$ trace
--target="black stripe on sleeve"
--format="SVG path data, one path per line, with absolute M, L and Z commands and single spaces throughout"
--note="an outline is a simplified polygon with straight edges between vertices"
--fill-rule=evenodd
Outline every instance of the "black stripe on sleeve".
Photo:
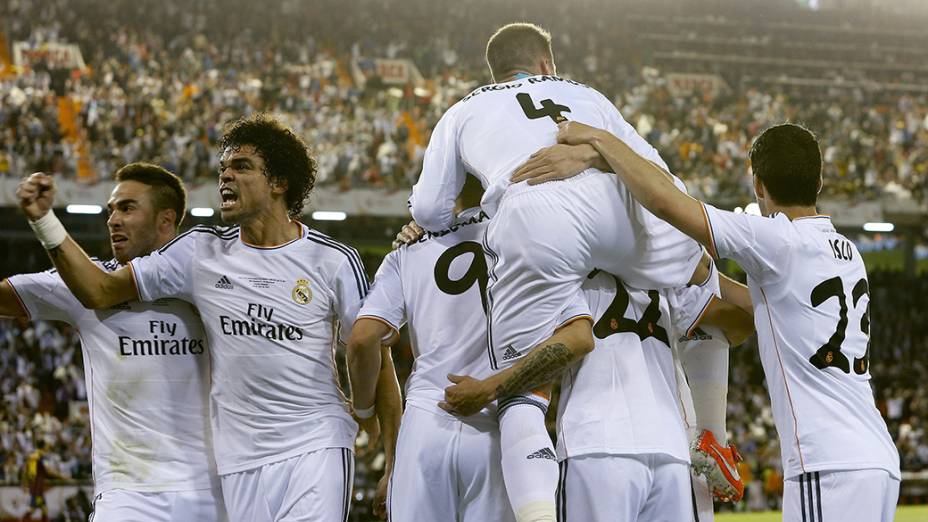
M 307 229 L 307 238 L 311 239 L 315 238 L 316 242 L 327 244 L 343 253 L 348 257 L 364 291 L 365 296 L 370 285 L 367 279 L 361 259 L 357 250 L 349 246 L 339 242 L 325 235 L 311 229 Z
M 162 253 L 177 242 L 183 238 L 194 233 L 206 233 L 211 234 L 223 240 L 230 240 L 238 238 L 239 229 L 237 226 L 228 228 L 224 227 L 215 227 L 203 225 L 198 225 L 179 235 L 167 243 L 158 250 L 159 253 Z
M 340 252 L 346 256 L 352 269 L 360 298 L 364 299 L 369 289 L 369 283 L 363 268 L 363 264 L 357 251 L 353 248 L 338 242 L 325 236 L 320 235 L 314 231 L 309 230 L 306 238 L 318 244 L 332 248 Z

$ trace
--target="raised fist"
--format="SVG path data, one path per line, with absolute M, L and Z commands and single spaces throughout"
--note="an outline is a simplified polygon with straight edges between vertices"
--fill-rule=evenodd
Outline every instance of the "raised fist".
M 20 182 L 17 188 L 16 195 L 19 200 L 19 204 L 27 218 L 31 221 L 35 221 L 46 215 L 53 205 L 56 189 L 53 178 L 49 175 L 42 173 L 34 173 Z

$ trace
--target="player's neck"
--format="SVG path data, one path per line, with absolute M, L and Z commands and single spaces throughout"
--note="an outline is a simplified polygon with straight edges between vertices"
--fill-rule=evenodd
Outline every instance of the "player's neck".
M 785 214 L 791 221 L 799 218 L 819 215 L 815 206 L 780 206 L 778 205 L 771 208 L 771 214 L 777 212 Z
M 282 245 L 298 238 L 303 231 L 297 222 L 291 220 L 286 213 L 282 214 L 275 213 L 260 216 L 241 224 L 241 238 L 247 244 L 260 247 L 272 247 Z
M 515 80 L 537 75 L 542 73 L 525 70 L 515 70 L 508 73 L 498 80 L 497 83 L 507 83 Z

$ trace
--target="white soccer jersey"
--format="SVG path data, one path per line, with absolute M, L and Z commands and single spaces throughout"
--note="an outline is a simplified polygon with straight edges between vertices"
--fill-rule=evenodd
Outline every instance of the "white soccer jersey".
M 609 273 L 598 272 L 583 284 L 583 292 L 596 321 L 594 325 L 595 349 L 578 365 L 569 370 L 562 379 L 558 416 L 558 456 L 560 460 L 591 454 L 629 454 L 662 453 L 684 462 L 689 462 L 688 445 L 678 401 L 674 357 L 674 322 L 688 331 L 697 322 L 714 294 L 705 287 L 696 286 L 674 289 L 644 291 L 630 288 Z M 671 309 L 671 302 L 679 304 L 679 309 Z
M 96 495 L 116 488 L 144 492 L 161 492 L 219 488 L 210 436 L 208 403 L 210 358 L 201 321 L 190 304 L 174 299 L 160 299 L 151 303 L 128 302 L 103 310 L 88 310 L 74 297 L 55 270 L 9 277 L 9 282 L 32 319 L 65 321 L 75 327 L 80 334 L 91 424 L 93 473 Z M 115 260 L 97 264 L 110 273 L 119 267 Z
M 153 254 L 130 262 L 141 300 L 147 301 L 172 296 L 192 302 L 199 310 L 212 348 L 212 392 L 214 445 L 220 475 L 251 469 L 323 448 L 353 448 L 357 426 L 349 414 L 346 401 L 338 385 L 334 359 L 335 343 L 346 340 L 368 285 L 357 251 L 303 225 L 301 237 L 281 246 L 264 248 L 249 245 L 240 239 L 239 227 L 195 227 Z
M 477 175 L 485 189 L 480 207 L 492 217 L 496 212 L 501 197 L 510 185 L 509 179 L 514 171 L 539 149 L 555 144 L 557 129 L 556 122 L 561 116 L 609 131 L 625 142 L 639 154 L 668 170 L 656 150 L 637 134 L 633 127 L 624 120 L 612 102 L 594 89 L 574 81 L 552 76 L 539 75 L 478 88 L 449 109 L 434 128 L 424 159 L 422 174 L 414 187 L 410 201 L 411 213 L 416 222 L 427 230 L 443 230 L 452 224 L 454 203 L 464 183 L 467 172 Z M 641 205 L 634 205 L 636 213 L 650 215 Z M 531 190 L 525 182 L 516 187 Z
M 397 332 L 408 320 L 410 340 L 415 360 L 412 372 L 406 384 L 406 403 L 442 415 L 451 416 L 437 406 L 444 398 L 444 389 L 451 384 L 447 378 L 448 374 L 468 375 L 482 380 L 491 374 L 486 342 L 486 323 L 484 294 L 487 277 L 487 266 L 481 242 L 489 217 L 479 209 L 471 209 L 461 213 L 450 229 L 436 233 L 426 233 L 416 242 L 393 251 L 384 258 L 369 293 L 358 316 L 381 320 Z M 480 412 L 477 416 L 495 418 L 495 403 Z
M 828 216 L 814 216 L 792 220 L 780 213 L 767 217 L 731 213 L 704 204 L 715 256 L 734 259 L 747 271 L 761 359 L 770 393 L 775 422 L 779 436 L 786 479 L 808 472 L 877 468 L 886 470 L 896 478 L 900 477 L 898 452 L 875 405 L 869 379 L 869 288 L 864 265 L 854 244 L 836 232 Z

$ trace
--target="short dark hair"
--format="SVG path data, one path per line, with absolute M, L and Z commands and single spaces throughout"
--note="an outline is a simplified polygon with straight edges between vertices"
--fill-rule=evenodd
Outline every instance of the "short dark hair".
M 291 130 L 270 115 L 259 113 L 253 115 L 236 120 L 229 125 L 220 141 L 220 153 L 230 147 L 253 146 L 265 164 L 265 174 L 270 181 L 287 183 L 287 191 L 285 197 L 289 215 L 294 218 L 301 215 L 305 201 L 313 189 L 316 177 L 317 165 L 304 141 Z
M 486 53 L 487 63 L 495 80 L 502 78 L 508 72 L 518 69 L 532 68 L 538 58 L 549 58 L 553 63 L 553 56 L 550 33 L 537 25 L 529 23 L 510 23 L 500 28 L 492 35 L 487 44 Z
M 162 167 L 157 165 L 141 162 L 134 162 L 124 166 L 115 173 L 116 182 L 136 181 L 152 187 L 152 202 L 157 212 L 168 209 L 173 209 L 177 215 L 175 227 L 178 231 L 185 216 L 187 194 L 183 183 L 179 177 Z
M 781 205 L 794 206 L 812 206 L 816 203 L 822 180 L 822 155 L 815 135 L 809 130 L 799 124 L 785 123 L 768 128 L 757 137 L 751 149 L 750 158 L 753 173 L 760 179 L 771 198 Z

